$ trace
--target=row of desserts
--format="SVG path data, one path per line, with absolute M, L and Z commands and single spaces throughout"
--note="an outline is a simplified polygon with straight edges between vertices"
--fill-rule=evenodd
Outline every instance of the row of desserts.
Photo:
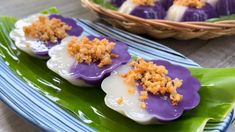
M 114 5 L 118 7 L 118 12 L 128 14 L 147 19 L 163 19 L 175 21 L 205 21 L 208 19 L 213 18 L 217 18 L 221 16 L 227 16 L 231 15 L 235 13 L 235 1 L 233 0 L 109 0 L 107 1 Z
M 83 28 L 78 25 L 75 19 L 64 17 L 60 15 L 51 14 L 47 15 L 43 14 L 37 14 L 17 21 L 15 25 L 15 29 L 10 33 L 10 37 L 14 40 L 17 47 L 32 56 L 43 59 L 49 59 L 47 62 L 47 67 L 71 83 L 78 86 L 78 88 L 101 87 L 106 94 L 105 100 L 105 104 L 112 109 L 119 112 L 132 119 L 142 124 L 149 124 L 158 123 L 162 121 L 171 121 L 181 116 L 184 110 L 189 110 L 194 108 L 200 103 L 200 98 L 198 91 L 200 87 L 200 83 L 194 78 L 186 68 L 161 60 L 145 60 L 141 58 L 131 61 L 131 56 L 128 52 L 128 48 L 126 44 L 109 37 L 101 36 L 87 36 L 83 35 Z

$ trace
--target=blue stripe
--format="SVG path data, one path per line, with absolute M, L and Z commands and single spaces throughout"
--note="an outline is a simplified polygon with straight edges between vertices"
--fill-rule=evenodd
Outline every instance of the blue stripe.
M 233 118 L 234 111 L 232 111 L 232 112 L 228 114 L 226 118 L 225 118 L 223 122 L 208 122 L 205 128 L 205 131 L 212 131 L 216 130 L 220 132 L 226 132 L 226 129 L 227 131 L 229 125 L 227 124 L 230 124 L 232 122 Z
M 9 96 L 5 98 L 9 98 L 12 102 L 15 101 L 14 103 L 14 107 L 16 108 L 20 108 L 25 114 L 26 112 L 29 119 L 31 118 L 40 122 L 41 126 L 45 126 L 42 128 L 50 128 L 51 130 L 66 131 L 77 131 L 77 130 L 89 132 L 93 130 L 70 115 L 56 105 L 52 102 L 40 94 L 31 87 L 21 80 L 15 75 L 14 75 L 3 61 L 1 59 L 0 63 L 1 71 L 0 75 L 1 79 L 1 83 L 4 88 L 1 89 L 1 94 L 2 92 L 1 98 L 5 96 Z M 18 113 L 22 114 L 22 111 Z

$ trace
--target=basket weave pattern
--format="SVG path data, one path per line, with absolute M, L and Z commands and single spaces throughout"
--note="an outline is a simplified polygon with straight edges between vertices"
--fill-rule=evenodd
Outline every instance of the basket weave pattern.
M 87 8 L 94 11 L 104 20 L 112 25 L 116 27 L 122 28 L 130 32 L 137 34 L 148 34 L 148 35 L 158 39 L 170 38 L 174 38 L 182 40 L 187 40 L 195 38 L 204 39 L 206 40 L 209 39 L 215 38 L 227 35 L 235 35 L 235 20 L 228 20 L 216 22 L 177 22 L 166 20 L 152 20 L 144 19 L 129 15 L 121 13 L 108 9 L 104 8 L 101 6 L 96 4 L 89 0 L 80 0 L 82 1 L 82 5 Z

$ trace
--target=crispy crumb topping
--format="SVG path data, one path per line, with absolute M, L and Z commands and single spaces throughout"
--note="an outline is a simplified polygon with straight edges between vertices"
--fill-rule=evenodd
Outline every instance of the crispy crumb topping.
M 109 65 L 112 63 L 112 58 L 117 58 L 118 56 L 119 55 L 113 54 L 112 55 L 112 51 L 116 43 L 110 42 L 105 38 L 101 40 L 100 40 L 96 38 L 92 40 L 88 40 L 90 39 L 86 37 L 83 37 L 79 42 L 78 39 L 76 37 L 72 37 L 71 41 L 68 44 L 67 49 L 70 55 L 76 58 L 77 62 L 80 63 L 85 63 L 89 64 L 93 62 L 99 62 L 98 67 L 100 67 L 100 68 L 104 66 Z
M 48 17 L 44 16 L 39 16 L 37 21 L 33 22 L 32 24 L 28 26 L 24 26 L 23 29 L 24 32 L 27 38 L 28 37 L 38 39 L 42 41 L 47 42 L 49 41 L 55 43 L 60 39 L 66 38 L 65 37 L 69 34 L 65 33 L 70 30 L 71 30 L 72 27 L 63 22 L 59 19 L 54 18 L 50 19 Z
M 144 101 L 148 99 L 148 92 L 146 91 L 141 91 L 140 94 L 139 99 L 140 101 Z
M 142 101 L 140 102 L 140 106 L 142 109 L 146 109 L 146 103 Z
M 116 103 L 119 105 L 122 105 L 123 103 L 123 99 L 124 98 L 120 97 L 116 99 Z
M 154 6 L 156 1 L 157 0 L 132 0 L 132 2 L 138 5 L 145 6 Z
M 136 91 L 134 87 L 129 87 L 128 90 L 129 95 L 130 94 L 134 94 Z
M 175 0 L 175 4 L 183 6 L 186 6 L 196 8 L 202 8 L 204 6 L 205 2 L 202 0 Z
M 177 88 L 181 87 L 182 85 L 182 80 L 178 79 L 179 78 L 171 79 L 168 75 L 168 71 L 164 66 L 155 64 L 152 62 L 148 62 L 143 59 L 139 59 L 135 61 L 133 61 L 128 65 L 132 66 L 132 69 L 125 74 L 120 75 L 125 78 L 125 83 L 126 83 L 135 87 L 136 87 L 136 81 L 140 83 L 143 87 L 143 89 L 140 93 L 139 99 L 141 103 L 141 107 L 142 108 L 146 108 L 146 104 L 145 107 L 142 103 L 143 102 L 148 99 L 148 93 L 150 93 L 156 95 L 160 94 L 162 95 L 169 94 L 172 105 L 178 105 L 178 104 L 183 98 L 183 96 L 177 93 Z

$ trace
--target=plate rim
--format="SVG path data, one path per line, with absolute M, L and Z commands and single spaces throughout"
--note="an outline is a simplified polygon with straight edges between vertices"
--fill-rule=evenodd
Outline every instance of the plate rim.
M 78 123 L 74 126 L 80 126 L 76 128 L 76 130 L 83 131 L 95 131 L 94 129 L 82 122 L 67 112 L 62 108 L 58 105 L 53 102 L 45 96 L 43 95 L 35 89 L 28 85 L 26 81 L 21 78 L 13 71 L 8 66 L 0 56 L 0 84 L 2 84 L 4 86 L 0 87 L 0 100 L 4 102 L 7 106 L 19 116 L 30 123 L 34 126 L 41 129 L 45 131 L 53 131 L 58 129 L 51 129 L 54 127 L 49 127 L 41 122 L 37 121 L 39 120 L 34 119 L 30 116 L 26 114 L 22 110 L 20 111 L 16 104 L 13 103 L 11 99 L 10 101 L 9 96 L 7 99 L 7 95 L 4 95 L 4 92 L 3 87 L 6 89 L 9 89 L 6 85 L 11 85 L 9 81 L 19 80 L 18 81 L 19 83 L 27 87 L 29 91 L 30 91 L 36 95 L 34 96 L 37 96 L 43 99 L 48 103 L 54 107 L 52 108 L 58 108 L 53 110 L 59 110 L 67 116 L 75 122 L 73 123 Z M 159 45 L 161 45 L 161 44 L 158 43 L 144 38 L 118 29 L 113 29 L 109 28 L 110 32 L 113 30 L 129 35 L 141 38 L 142 39 L 146 39 L 144 40 L 150 41 Z M 229 124 L 231 123 L 232 119 L 233 111 L 229 121 L 223 131 L 226 131 L 230 125 Z M 167 47 L 162 45 L 164 47 L 162 48 L 166 48 L 166 50 L 172 50 L 169 52 L 173 52 L 183 56 L 185 56 Z M 195 65 L 199 65 L 186 57 L 184 58 L 188 60 L 188 62 L 189 62 Z M 88 23 L 92 23 L 89 21 L 78 19 L 79 22 Z M 4 79 L 8 83 L 4 85 L 5 84 L 2 83 Z M 66 131 L 71 131 L 75 129 L 71 129 L 69 130 L 67 129 Z M 12 86 L 11 88 L 15 89 L 16 88 Z M 65 117 L 61 117 L 62 120 Z M 48 124 L 48 123 L 49 122 L 45 123 Z

